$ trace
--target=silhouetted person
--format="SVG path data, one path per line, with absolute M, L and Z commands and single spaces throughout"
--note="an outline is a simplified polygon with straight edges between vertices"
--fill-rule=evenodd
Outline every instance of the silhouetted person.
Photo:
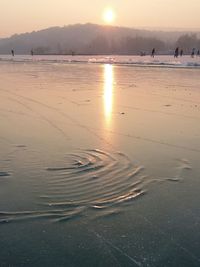
M 179 54 L 179 48 L 178 46 L 175 50 L 174 54 L 174 58 L 177 58 Z
M 193 48 L 191 54 L 192 59 L 193 58 L 195 53 L 195 48 Z
M 200 56 L 200 50 L 197 51 L 197 56 Z
M 12 48 L 11 53 L 14 58 L 14 50 Z
M 151 57 L 153 57 L 154 59 L 155 53 L 155 48 L 153 48 L 151 53 Z
M 34 55 L 33 48 L 31 51 L 31 56 L 33 56 Z
M 183 49 L 181 49 L 180 52 L 180 56 L 183 56 Z

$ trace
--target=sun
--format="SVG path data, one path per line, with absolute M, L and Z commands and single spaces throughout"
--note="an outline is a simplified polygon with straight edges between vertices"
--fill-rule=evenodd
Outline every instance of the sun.
M 114 22 L 115 18 L 115 13 L 112 8 L 107 8 L 106 10 L 105 8 L 103 15 L 103 19 L 105 23 L 110 24 L 113 22 Z

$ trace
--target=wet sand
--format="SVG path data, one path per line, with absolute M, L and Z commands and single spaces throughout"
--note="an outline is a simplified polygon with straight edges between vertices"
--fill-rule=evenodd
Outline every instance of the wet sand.
M 41 62 L 2 62 L 0 64 L 0 119 L 1 123 L 0 140 L 0 240 L 0 259 L 2 266 L 168 266 L 200 266 L 199 252 L 200 240 L 199 178 L 200 168 L 199 164 L 200 146 L 200 86 L 199 69 L 185 69 L 150 67 L 120 66 L 105 64 L 65 64 Z

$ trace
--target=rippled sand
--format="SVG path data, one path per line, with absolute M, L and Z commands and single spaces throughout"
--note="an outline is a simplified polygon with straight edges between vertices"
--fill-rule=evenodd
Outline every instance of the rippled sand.
M 0 66 L 0 119 L 1 123 L 0 140 L 0 223 L 1 230 L 0 259 L 2 266 L 151 266 L 199 266 L 200 224 L 199 196 L 200 114 L 200 81 L 198 69 L 178 69 L 118 66 L 111 65 L 77 64 L 6 62 L 1 61 Z

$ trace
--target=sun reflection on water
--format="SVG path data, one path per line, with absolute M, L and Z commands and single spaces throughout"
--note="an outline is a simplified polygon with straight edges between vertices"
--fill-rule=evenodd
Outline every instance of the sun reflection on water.
M 114 78 L 113 65 L 107 64 L 105 64 L 104 67 L 104 112 L 107 126 L 110 126 L 112 117 L 113 103 L 113 92 Z

